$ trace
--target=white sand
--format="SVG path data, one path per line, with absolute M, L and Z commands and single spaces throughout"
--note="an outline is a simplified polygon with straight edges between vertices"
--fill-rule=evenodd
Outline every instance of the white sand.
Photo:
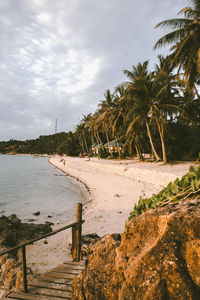
M 101 236 L 108 233 L 122 233 L 130 212 L 138 201 L 140 196 L 150 196 L 154 193 L 158 192 L 171 181 L 185 174 L 188 170 L 191 163 L 184 163 L 173 165 L 165 165 L 161 163 L 143 163 L 130 160 L 113 161 L 111 160 L 99 160 L 95 158 L 88 159 L 86 158 L 78 158 L 64 157 L 65 164 L 58 155 L 49 159 L 53 165 L 70 175 L 78 179 L 86 184 L 90 191 L 90 195 L 88 195 L 88 204 L 84 205 L 84 213 L 83 217 L 85 221 L 83 225 L 83 234 L 92 233 L 96 233 Z M 44 241 L 38 242 L 32 246 L 29 246 L 27 252 L 28 264 L 34 272 L 42 272 L 59 264 L 66 260 L 66 246 L 67 238 L 71 233 L 69 229 L 47 239 L 48 244 L 44 244 Z M 60 224 L 59 228 L 66 224 Z M 58 227 L 54 226 L 54 229 Z

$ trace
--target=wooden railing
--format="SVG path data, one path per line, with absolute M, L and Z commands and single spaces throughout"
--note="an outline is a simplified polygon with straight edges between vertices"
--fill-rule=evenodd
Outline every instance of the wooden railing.
M 76 222 L 73 223 L 58 229 L 46 234 L 44 234 L 38 237 L 31 240 L 26 241 L 16 246 L 0 252 L 0 256 L 4 255 L 15 250 L 21 249 L 22 268 L 23 280 L 23 288 L 24 292 L 28 293 L 27 280 L 27 275 L 26 254 L 26 246 L 34 243 L 40 240 L 48 237 L 67 229 L 72 228 L 72 257 L 73 261 L 80 261 L 81 257 L 81 243 L 82 229 L 82 225 L 84 222 L 84 220 L 82 220 L 82 203 L 78 203 L 77 205 L 76 212 Z

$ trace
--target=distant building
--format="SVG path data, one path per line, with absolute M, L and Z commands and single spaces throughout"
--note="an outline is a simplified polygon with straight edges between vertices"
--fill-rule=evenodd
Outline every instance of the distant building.
M 104 145 L 102 144 L 95 143 L 95 144 L 91 146 L 93 154 L 97 154 L 98 156 L 98 149 Z
M 123 143 L 117 142 L 116 138 L 115 140 L 113 140 L 108 143 L 104 144 L 104 147 L 108 149 L 110 153 L 117 152 L 121 151 L 124 145 Z

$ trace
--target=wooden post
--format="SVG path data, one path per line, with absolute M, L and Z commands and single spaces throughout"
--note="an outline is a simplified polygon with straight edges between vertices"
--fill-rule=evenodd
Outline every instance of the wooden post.
M 76 214 L 76 222 L 80 224 L 78 224 L 72 227 L 72 257 L 73 261 L 80 261 L 81 255 L 81 244 L 82 226 L 82 203 L 78 203 L 77 205 Z
M 76 261 L 76 251 L 77 253 L 76 248 L 77 248 L 76 241 L 76 226 L 72 226 L 72 251 L 71 249 L 72 253 L 72 260 L 75 261 Z
M 26 259 L 26 254 L 25 247 L 24 245 L 21 249 L 22 263 L 22 267 L 23 283 L 23 288 L 25 293 L 28 293 L 27 282 L 27 274 Z
M 76 222 L 80 222 L 79 223 L 76 227 L 77 227 L 76 234 L 77 251 L 77 253 L 76 258 L 79 263 L 81 256 L 81 244 L 82 228 L 82 203 L 78 203 L 77 205 L 76 216 Z

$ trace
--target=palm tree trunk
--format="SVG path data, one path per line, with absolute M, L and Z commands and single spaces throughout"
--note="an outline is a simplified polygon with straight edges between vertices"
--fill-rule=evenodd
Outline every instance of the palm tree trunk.
M 121 158 L 121 153 L 118 141 L 117 137 L 115 137 L 117 145 L 119 157 L 120 160 Z
M 105 132 L 108 145 L 109 153 L 112 155 L 110 147 L 110 143 L 107 131 L 105 128 Z
M 87 154 L 88 152 L 88 148 L 86 138 L 84 133 L 83 132 L 83 137 L 86 149 Z
M 78 135 L 80 145 L 81 145 L 83 152 L 84 154 L 85 151 L 83 142 L 80 135 Z
M 91 132 L 91 142 L 93 146 L 95 144 L 93 132 Z
M 98 144 L 99 144 L 99 142 L 98 138 L 96 134 L 94 134 L 95 137 Z
M 158 119 L 157 117 L 155 118 L 157 125 L 161 141 L 162 148 L 162 152 L 163 158 L 164 163 L 167 163 L 166 148 L 165 149 L 164 136 L 164 131 L 162 123 L 160 124 Z
M 146 120 L 145 122 L 147 130 L 147 132 L 149 139 L 152 149 L 153 153 L 156 158 L 157 161 L 160 161 L 161 159 L 155 149 L 152 138 L 148 122 Z
M 97 135 L 98 139 L 100 142 L 101 145 L 102 143 L 102 142 L 99 135 L 99 132 L 97 130 Z
M 138 159 L 140 160 L 138 161 L 143 161 L 144 159 L 142 155 L 142 154 L 139 143 L 138 139 L 136 136 L 134 143 L 137 155 Z

